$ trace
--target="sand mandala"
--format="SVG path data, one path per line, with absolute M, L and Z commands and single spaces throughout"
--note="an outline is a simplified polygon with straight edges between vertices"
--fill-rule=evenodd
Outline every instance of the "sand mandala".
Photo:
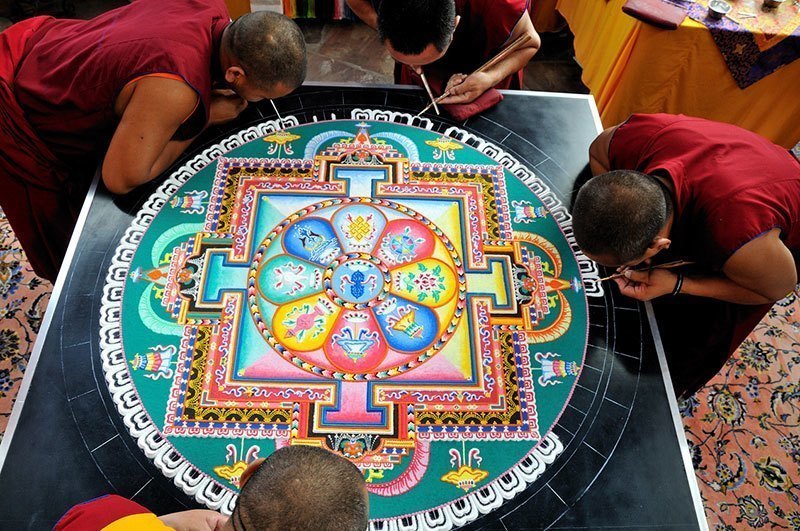
M 565 209 L 535 177 L 524 182 L 496 160 L 510 157 L 497 148 L 493 157 L 466 144 L 456 128 L 446 134 L 373 119 L 370 111 L 361 111 L 358 119 L 319 122 L 285 128 L 255 127 L 181 168 L 149 199 L 119 245 L 104 292 L 101 347 L 106 380 L 128 428 L 148 457 L 183 490 L 212 508 L 231 511 L 246 464 L 285 445 L 317 445 L 351 460 L 363 473 L 369 487 L 373 529 L 452 529 L 488 513 L 526 488 L 563 452 L 564 445 L 551 430 L 566 406 L 581 370 L 587 342 L 587 294 L 602 294 L 593 264 L 573 250 Z

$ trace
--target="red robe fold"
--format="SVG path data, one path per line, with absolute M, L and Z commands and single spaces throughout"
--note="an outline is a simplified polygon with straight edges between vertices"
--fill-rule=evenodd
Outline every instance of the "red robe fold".
M 30 262 L 37 274 L 51 280 L 55 278 L 77 215 L 68 197 L 64 197 L 62 190 L 67 179 L 65 169 L 50 150 L 42 141 L 28 121 L 24 111 L 18 104 L 13 92 L 13 77 L 29 40 L 51 17 L 37 17 L 14 25 L 0 34 L 0 155 L 0 204 L 26 253 Z M 57 220 L 50 228 L 44 220 Z

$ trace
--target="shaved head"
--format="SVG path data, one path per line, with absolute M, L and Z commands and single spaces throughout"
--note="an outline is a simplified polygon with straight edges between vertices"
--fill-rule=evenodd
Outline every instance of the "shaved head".
M 587 254 L 610 257 L 619 265 L 641 258 L 667 222 L 672 210 L 672 201 L 662 186 L 654 177 L 637 171 L 616 170 L 591 178 L 580 190 L 575 201 L 572 214 L 574 235 L 580 248 Z
M 454 0 L 383 0 L 378 9 L 378 30 L 380 39 L 384 42 L 388 40 L 394 50 L 406 55 L 416 55 L 422 53 L 431 43 L 440 52 L 444 51 L 449 44 L 455 28 L 456 13 Z
M 259 86 L 267 88 L 279 83 L 291 88 L 297 88 L 305 80 L 307 58 L 304 37 L 299 27 L 289 18 L 281 14 L 265 11 L 242 15 L 228 29 L 227 45 L 230 52 L 241 64 L 250 79 Z
M 267 458 L 264 462 L 247 480 L 242 488 L 237 507 L 232 518 L 236 530 L 243 528 L 248 531 L 365 531 L 368 525 L 369 511 L 366 484 L 362 474 L 350 461 L 325 449 L 307 446 L 289 446 L 278 450 Z

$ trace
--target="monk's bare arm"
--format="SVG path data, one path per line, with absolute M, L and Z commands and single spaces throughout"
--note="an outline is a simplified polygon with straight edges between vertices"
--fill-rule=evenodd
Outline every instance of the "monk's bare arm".
M 112 193 L 123 194 L 154 178 L 171 164 L 187 148 L 191 141 L 170 141 L 180 125 L 193 111 L 197 103 L 198 96 L 189 86 L 178 80 L 156 77 L 147 77 L 137 82 L 122 112 L 121 119 L 113 136 L 103 163 L 102 174 L 105 185 Z
M 523 69 L 537 52 L 541 45 L 541 40 L 533 25 L 527 10 L 520 19 L 509 38 L 508 43 L 512 42 L 524 34 L 528 34 L 531 38 L 525 46 L 510 55 L 493 67 L 483 72 L 465 76 L 453 75 L 446 89 L 450 91 L 451 95 L 440 102 L 446 104 L 469 103 L 507 77 Z
M 350 8 L 361 20 L 374 29 L 377 30 L 377 14 L 370 0 L 347 0 L 347 3 Z
M 779 238 L 780 233 L 779 229 L 774 229 L 750 241 L 733 254 L 723 266 L 724 277 L 698 278 L 687 278 L 684 283 L 683 293 L 713 298 L 740 304 L 761 304 L 774 302 L 783 298 L 793 290 L 797 282 L 797 272 L 792 254 Z
M 610 171 L 609 151 L 610 143 L 614 133 L 619 126 L 614 126 L 603 131 L 592 143 L 589 148 L 590 168 L 594 176 Z
M 500 82 L 505 78 L 523 69 L 537 52 L 541 45 L 541 40 L 533 25 L 528 12 L 525 11 L 508 40 L 509 44 L 521 36 L 526 34 L 530 36 L 530 39 L 525 46 L 510 55 L 495 66 L 485 72 L 489 76 L 493 86 Z

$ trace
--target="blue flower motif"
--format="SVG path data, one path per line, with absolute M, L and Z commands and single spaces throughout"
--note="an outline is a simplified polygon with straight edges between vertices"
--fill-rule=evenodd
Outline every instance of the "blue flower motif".
M 18 258 L 18 252 L 8 248 L 4 249 L 0 249 L 0 295 L 4 300 L 17 291 L 23 278 L 23 269 Z
M 745 387 L 747 394 L 752 398 L 757 398 L 759 395 L 759 387 L 760 383 L 757 377 L 751 376 L 748 381 L 748 383 Z
M 13 385 L 13 381 L 11 380 L 10 371 L 7 369 L 0 369 L 0 396 L 4 396 L 6 392 L 7 392 L 11 389 Z
M 707 467 L 702 465 L 702 451 L 700 447 L 695 444 L 692 440 L 687 440 L 692 464 L 695 471 L 701 470 L 705 470 Z
M 695 412 L 699 406 L 699 401 L 696 397 L 696 395 L 693 395 L 687 398 L 681 398 L 678 402 L 678 407 L 681 415 L 685 418 L 689 417 L 693 418 Z

